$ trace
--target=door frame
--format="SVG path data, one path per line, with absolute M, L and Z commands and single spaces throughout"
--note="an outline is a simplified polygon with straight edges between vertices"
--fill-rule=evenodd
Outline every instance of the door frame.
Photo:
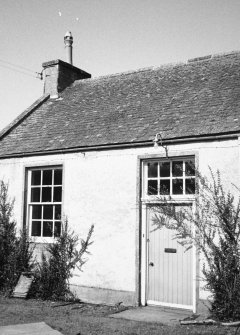
M 139 181 L 138 185 L 139 203 L 139 214 L 140 234 L 139 238 L 140 246 L 140 254 L 139 252 L 140 261 L 139 265 L 140 269 L 140 279 L 139 283 L 140 287 L 139 292 L 139 301 L 142 306 L 147 306 L 147 296 L 148 274 L 148 266 L 149 262 L 148 258 L 147 235 L 148 237 L 147 215 L 147 211 L 149 206 L 158 204 L 161 205 L 161 201 L 147 201 L 143 196 L 143 185 L 145 177 L 144 174 L 143 163 L 149 160 L 154 159 L 164 159 L 166 156 L 163 154 L 152 154 L 148 155 L 144 155 L 138 156 L 138 161 Z M 193 255 L 192 259 L 193 263 L 192 265 L 193 273 L 193 290 L 192 294 L 193 298 L 193 302 L 191 310 L 195 313 L 197 312 L 197 307 L 199 299 L 199 257 L 196 246 L 193 246 Z M 199 156 L 198 152 L 194 150 L 190 152 L 183 151 L 179 152 L 172 152 L 172 157 L 182 157 L 195 156 L 195 164 L 198 169 L 199 162 Z M 193 210 L 195 210 L 195 202 L 193 198 L 191 199 L 187 199 L 181 199 L 180 203 L 181 202 L 187 203 L 191 203 L 193 207 Z M 181 308 L 185 306 L 183 306 L 170 303 L 166 306 L 174 308 Z M 165 306 L 167 304 L 162 303 L 154 303 L 154 305 Z

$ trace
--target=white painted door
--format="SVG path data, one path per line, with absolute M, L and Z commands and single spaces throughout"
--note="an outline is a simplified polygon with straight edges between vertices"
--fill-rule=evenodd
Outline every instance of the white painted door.
M 150 206 L 147 213 L 148 221 L 148 258 L 147 303 L 175 307 L 193 309 L 193 292 L 192 249 L 185 251 L 184 247 L 180 245 L 174 237 L 174 231 L 164 227 L 156 230 L 156 225 L 154 225 L 153 220 L 154 213 Z

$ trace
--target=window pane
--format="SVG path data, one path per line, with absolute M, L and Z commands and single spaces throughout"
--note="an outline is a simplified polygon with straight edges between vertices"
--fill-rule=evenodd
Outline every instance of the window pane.
M 31 191 L 31 202 L 40 202 L 40 188 L 38 187 L 36 188 L 32 188 Z
M 148 180 L 148 195 L 156 195 L 158 194 L 157 187 L 157 180 Z
M 51 205 L 44 205 L 43 208 L 43 219 L 53 219 L 53 206 Z
M 151 178 L 157 177 L 158 175 L 157 168 L 158 170 L 158 163 L 156 162 L 152 163 L 148 163 L 148 177 Z
M 54 187 L 54 194 L 53 201 L 56 202 L 61 202 L 62 200 L 62 187 Z
M 57 221 L 55 221 L 54 234 L 55 237 L 59 237 L 61 233 L 61 222 Z
M 31 235 L 34 236 L 41 236 L 41 221 L 32 221 L 32 228 Z
M 40 185 L 41 183 L 41 171 L 39 170 L 35 171 L 32 171 L 31 184 L 32 185 Z
M 43 170 L 43 185 L 52 185 L 52 170 Z
M 51 202 L 51 198 L 52 188 L 50 187 L 43 187 L 42 190 L 42 202 Z
M 172 162 L 172 173 L 173 177 L 175 177 L 182 176 L 183 174 L 183 162 L 181 161 L 174 161 L 176 162 Z
M 186 190 L 186 194 L 195 194 L 195 178 L 190 178 L 185 180 L 186 184 L 185 183 Z
M 43 236 L 46 237 L 52 237 L 53 233 L 53 222 L 49 221 L 50 222 L 43 222 Z
M 160 164 L 160 176 L 163 177 L 169 177 L 170 175 L 170 162 L 163 162 L 161 163 Z
M 173 194 L 183 194 L 183 180 L 181 179 L 174 179 L 173 182 Z
M 160 180 L 160 194 L 163 195 L 169 195 L 170 193 L 170 180 Z
M 62 170 L 54 170 L 54 185 L 62 185 Z
M 195 176 L 195 162 L 192 160 L 188 160 L 190 161 L 186 161 L 185 164 L 185 172 L 186 176 Z
M 33 205 L 32 208 L 32 219 L 41 219 L 42 206 L 40 205 Z
M 61 205 L 56 205 L 55 208 L 55 219 L 61 219 Z

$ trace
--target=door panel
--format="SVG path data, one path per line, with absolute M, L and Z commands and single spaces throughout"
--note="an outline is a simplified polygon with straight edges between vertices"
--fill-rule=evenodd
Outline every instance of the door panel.
M 174 238 L 175 231 L 165 228 L 157 229 L 153 222 L 154 211 L 149 206 L 148 211 L 148 280 L 147 297 L 148 303 L 152 303 L 170 305 L 179 305 L 191 308 L 193 304 L 193 299 L 192 295 L 193 287 L 192 258 L 192 249 L 186 251 Z M 188 205 L 186 209 L 190 208 Z

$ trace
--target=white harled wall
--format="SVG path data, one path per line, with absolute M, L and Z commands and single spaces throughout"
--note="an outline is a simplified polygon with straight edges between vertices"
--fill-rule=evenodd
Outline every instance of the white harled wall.
M 91 225 L 95 225 L 93 236 L 94 243 L 90 248 L 91 254 L 83 268 L 83 272 L 77 272 L 72 279 L 72 285 L 87 287 L 121 291 L 132 295 L 132 301 L 138 303 L 138 271 L 139 261 L 137 256 L 139 224 L 138 197 L 137 193 L 139 180 L 138 161 L 138 156 L 164 154 L 163 147 L 156 148 L 152 147 L 145 148 L 98 151 L 82 153 L 54 155 L 9 159 L 0 160 L 0 178 L 9 183 L 9 190 L 10 196 L 15 198 L 14 215 L 20 228 L 23 223 L 24 176 L 26 167 L 53 165 L 63 164 L 63 210 L 69 220 L 69 224 L 79 236 L 85 238 Z M 209 175 L 209 165 L 215 172 L 218 168 L 221 172 L 223 184 L 233 190 L 231 182 L 240 187 L 239 156 L 239 145 L 237 140 L 220 141 L 175 145 L 168 146 L 168 152 L 169 158 L 183 152 L 190 155 L 197 152 L 199 161 L 199 171 L 204 175 Z M 200 298 L 206 298 L 206 292 L 200 291 Z

